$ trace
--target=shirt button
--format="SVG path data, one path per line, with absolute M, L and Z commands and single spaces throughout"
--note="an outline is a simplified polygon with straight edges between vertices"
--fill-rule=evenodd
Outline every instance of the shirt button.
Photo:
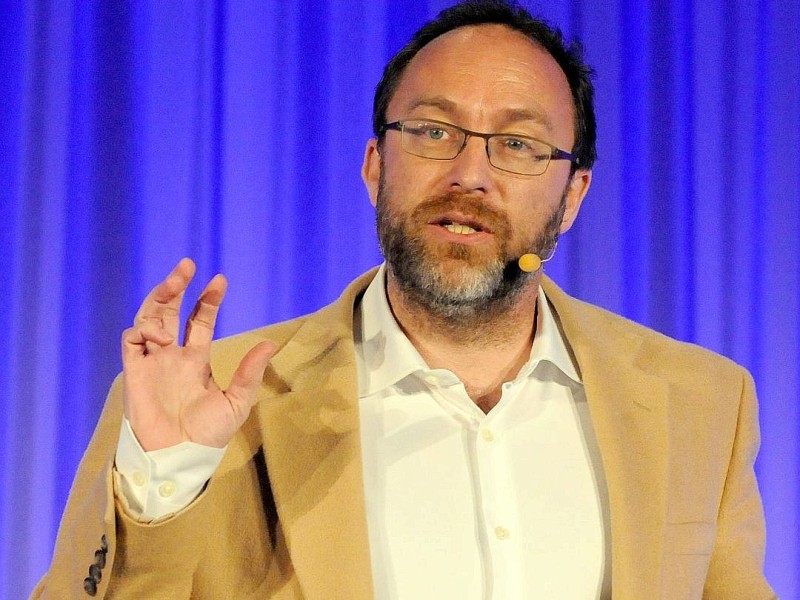
M 481 437 L 482 437 L 484 441 L 489 442 L 489 443 L 494 441 L 494 436 L 491 430 L 485 428 L 481 430 Z
M 510 533 L 505 527 L 497 526 L 494 531 L 496 538 L 499 540 L 505 540 L 510 537 Z
M 141 471 L 136 470 L 133 474 L 133 482 L 136 486 L 140 487 L 146 484 L 146 479 L 145 474 Z
M 160 496 L 164 498 L 168 498 L 172 496 L 175 492 L 176 487 L 174 481 L 165 481 L 159 486 L 158 491 Z
M 438 379 L 436 376 L 432 375 L 428 375 L 424 378 L 426 382 L 432 385 L 434 385 L 438 384 Z

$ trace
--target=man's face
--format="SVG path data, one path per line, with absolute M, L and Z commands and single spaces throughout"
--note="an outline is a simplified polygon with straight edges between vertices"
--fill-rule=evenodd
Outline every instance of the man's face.
M 440 161 L 413 156 L 402 149 L 400 132 L 388 131 L 379 150 L 374 139 L 367 146 L 363 174 L 378 215 L 378 235 L 392 275 L 403 289 L 421 291 L 430 303 L 479 305 L 511 295 L 531 281 L 513 266 L 519 256 L 528 252 L 546 254 L 559 234 L 571 226 L 590 181 L 590 172 L 580 170 L 571 179 L 569 161 L 551 161 L 545 173 L 537 176 L 518 175 L 498 170 L 489 163 L 483 138 L 469 138 L 463 151 L 454 160 Z M 407 67 L 387 110 L 387 122 L 412 118 L 445 121 L 474 131 L 528 135 L 569 151 L 573 146 L 574 117 L 571 93 L 566 78 L 554 58 L 522 35 L 498 24 L 459 28 L 438 38 L 422 49 Z

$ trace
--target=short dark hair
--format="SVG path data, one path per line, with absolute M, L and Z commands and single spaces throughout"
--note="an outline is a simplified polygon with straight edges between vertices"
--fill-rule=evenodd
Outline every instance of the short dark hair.
M 596 121 L 594 109 L 594 88 L 591 81 L 592 69 L 584 62 L 582 48 L 579 42 L 566 43 L 561 31 L 541 19 L 535 18 L 526 10 L 510 0 L 467 0 L 440 12 L 437 17 L 418 30 L 411 39 L 388 63 L 376 88 L 373 107 L 373 132 L 380 140 L 382 126 L 386 124 L 386 112 L 406 67 L 421 49 L 436 38 L 452 30 L 466 26 L 488 24 L 501 24 L 521 33 L 548 52 L 560 66 L 569 84 L 572 95 L 575 121 L 574 144 L 572 152 L 577 158 L 571 169 L 590 169 L 596 158 Z

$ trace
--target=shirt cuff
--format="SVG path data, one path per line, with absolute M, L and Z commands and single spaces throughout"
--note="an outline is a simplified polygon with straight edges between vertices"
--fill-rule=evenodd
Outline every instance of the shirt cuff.
M 140 521 L 150 522 L 173 514 L 188 506 L 202 491 L 224 456 L 225 448 L 214 448 L 187 441 L 164 449 L 146 452 L 141 447 L 127 419 L 123 418 L 115 459 L 115 468 L 119 476 L 117 493 L 122 495 L 129 514 Z

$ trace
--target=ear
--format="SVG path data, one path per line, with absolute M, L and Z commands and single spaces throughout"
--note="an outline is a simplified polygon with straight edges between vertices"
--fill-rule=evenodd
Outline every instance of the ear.
M 579 169 L 573 175 L 569 181 L 565 196 L 566 204 L 565 210 L 560 229 L 560 233 L 564 233 L 570 229 L 576 219 L 583 200 L 590 186 L 592 175 L 592 171 Z
M 377 203 L 377 199 L 382 162 L 378 146 L 378 139 L 372 138 L 367 142 L 361 172 L 362 178 L 369 194 L 371 204 L 375 207 Z

